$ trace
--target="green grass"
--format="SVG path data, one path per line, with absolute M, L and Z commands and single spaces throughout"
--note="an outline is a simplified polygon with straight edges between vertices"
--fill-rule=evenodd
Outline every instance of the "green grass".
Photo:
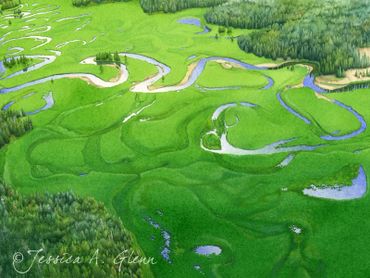
M 329 95 L 329 99 L 321 99 L 315 96 L 314 92 L 307 90 L 290 90 L 282 95 L 289 105 L 311 120 L 316 122 L 320 129 L 325 133 L 340 135 L 352 132 L 360 127 L 360 122 L 355 117 L 355 116 L 348 111 L 329 101 L 334 101 Z
M 249 71 L 242 69 L 236 67 L 228 68 L 228 65 L 222 66 L 224 65 L 213 62 L 208 63 L 204 72 L 198 80 L 197 83 L 202 86 L 207 87 L 226 87 L 228 86 L 261 88 L 267 85 L 267 81 L 265 77 L 258 72 Z M 215 76 L 219 77 L 216 80 Z
M 20 71 L 28 69 L 26 68 L 32 66 L 42 61 L 41 59 L 33 58 L 30 62 L 28 66 L 23 65 L 19 64 L 16 65 L 11 68 L 6 68 L 5 71 L 1 77 L 1 78 L 5 78 L 10 75 L 14 73 Z
M 288 122 L 284 116 L 287 112 L 278 108 L 273 110 L 267 109 L 263 107 L 251 108 L 240 107 L 228 110 L 226 114 L 230 118 L 235 117 L 239 117 L 239 123 L 233 127 L 229 128 L 228 133 L 229 141 L 236 146 L 247 149 L 256 149 L 280 140 L 283 139 L 288 139 L 301 136 L 303 137 L 308 135 L 311 131 L 304 124 L 300 124 L 297 120 L 297 126 L 292 126 L 289 120 Z
M 120 86 L 104 89 L 95 87 L 77 79 L 61 79 L 0 96 L 0 107 L 13 100 L 15 109 L 33 110 L 43 106 L 42 96 L 52 90 L 56 104 L 50 109 L 33 116 L 34 130 L 0 150 L 0 172 L 4 180 L 26 194 L 36 192 L 55 192 L 71 190 L 82 196 L 91 196 L 103 202 L 114 213 L 120 216 L 127 229 L 135 235 L 138 244 L 147 256 L 154 256 L 159 262 L 151 268 L 155 277 L 178 277 L 203 276 L 193 268 L 199 264 L 206 277 L 338 277 L 361 277 L 368 272 L 368 251 L 370 226 L 364 219 L 369 208 L 369 195 L 357 201 L 340 202 L 310 198 L 302 194 L 302 190 L 314 183 L 350 183 L 359 164 L 370 174 L 369 130 L 355 138 L 338 142 L 325 142 L 319 136 L 338 130 L 343 134 L 358 129 L 358 122 L 347 111 L 318 98 L 309 89 L 294 89 L 282 92 L 284 100 L 299 112 L 316 122 L 309 126 L 282 107 L 275 96 L 278 91 L 301 83 L 308 69 L 297 65 L 293 71 L 287 69 L 252 71 L 237 68 L 226 69 L 214 62 L 209 62 L 197 82 L 202 87 L 241 86 L 241 90 L 203 91 L 193 86 L 179 92 L 156 94 L 131 93 L 132 83 L 144 80 L 158 71 L 153 65 L 127 58 L 129 80 Z M 35 71 L 0 82 L 0 87 L 10 87 L 53 74 L 71 72 L 89 72 L 108 80 L 118 75 L 116 69 L 105 66 L 102 75 L 97 66 L 78 64 L 84 59 L 103 51 L 117 51 L 143 54 L 154 58 L 170 67 L 172 72 L 156 85 L 176 84 L 184 78 L 189 65 L 203 57 L 215 56 L 230 57 L 254 64 L 272 62 L 240 51 L 236 43 L 224 37 L 214 39 L 217 27 L 209 34 L 197 35 L 199 28 L 176 23 L 182 17 L 202 17 L 205 9 L 192 9 L 173 14 L 144 15 L 136 1 L 100 5 L 83 8 L 73 8 L 69 1 L 57 0 L 53 4 L 60 5 L 59 14 L 45 14 L 28 23 L 15 19 L 7 30 L 14 31 L 6 39 L 22 36 L 18 29 L 26 24 L 51 25 L 53 29 L 40 35 L 49 36 L 54 40 L 45 46 L 31 50 L 37 44 L 30 39 L 11 42 L 9 46 L 21 46 L 25 48 L 24 54 L 52 54 L 48 50 L 63 42 L 78 39 L 89 41 L 96 35 L 96 41 L 83 45 L 75 43 L 63 47 L 55 62 Z M 226 123 L 233 124 L 237 115 L 239 123 L 228 130 L 228 138 L 232 144 L 241 148 L 258 148 L 282 139 L 297 138 L 292 144 L 325 144 L 313 152 L 298 152 L 289 166 L 281 169 L 276 167 L 288 154 L 245 156 L 218 155 L 204 151 L 200 146 L 200 139 L 213 127 L 212 114 L 221 104 L 246 101 L 257 104 L 257 108 L 235 107 L 224 112 Z M 370 89 L 327 95 L 351 106 L 370 123 Z M 171 265 L 159 255 L 164 243 L 159 232 L 143 219 L 150 216 L 171 234 Z M 218 244 L 223 250 L 221 256 L 201 257 L 192 251 L 201 244 Z M 89 14 L 84 19 L 56 22 L 61 17 Z M 267 83 L 262 73 L 274 79 L 274 86 L 268 90 L 260 90 Z M 151 103 L 144 111 L 124 123 L 123 118 Z M 300 236 L 290 231 L 291 224 L 304 229 Z M 88 20 L 92 20 L 81 31 L 74 31 Z M 219 143 L 212 138 L 209 143 L 217 147 Z M 27 99 L 22 97 L 32 92 L 36 93 Z M 41 0 L 42 7 L 46 7 L 47 0 Z M 7 49 L 0 48 L 0 58 Z M 245 31 L 234 30 L 234 36 Z M 196 58 L 188 60 L 194 54 Z

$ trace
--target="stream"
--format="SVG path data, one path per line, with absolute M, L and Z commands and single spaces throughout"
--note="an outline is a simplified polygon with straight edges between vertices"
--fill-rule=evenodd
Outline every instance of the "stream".
M 158 71 L 155 75 L 138 83 L 131 87 L 131 92 L 154 93 L 177 92 L 192 86 L 203 72 L 208 61 L 215 61 L 231 63 L 247 70 L 266 70 L 268 67 L 262 67 L 249 64 L 239 60 L 227 57 L 221 57 L 215 56 L 203 58 L 200 59 L 189 68 L 186 78 L 178 84 L 156 88 L 151 88 L 156 83 L 171 72 L 171 68 L 153 58 L 144 55 L 129 53 L 120 53 L 120 56 L 125 56 L 146 62 L 155 66 Z M 11 88 L 6 88 L 1 90 L 0 93 L 13 91 L 48 81 L 52 79 L 71 78 L 75 78 L 88 79 L 92 83 L 100 87 L 110 87 L 122 84 L 122 79 L 118 82 L 113 83 L 109 82 L 100 82 L 102 80 L 91 74 L 85 73 L 66 73 L 64 74 L 58 74 L 36 80 Z M 51 41 L 51 38 L 36 36 L 31 36 L 8 40 L 2 43 L 5 44 L 12 40 L 16 40 L 30 38 L 47 40 L 42 44 L 33 48 L 40 47 Z M 262 89 L 266 90 L 270 88 L 274 85 L 273 79 L 264 74 L 264 76 L 268 82 Z M 305 86 L 307 86 L 314 90 L 317 89 L 312 76 L 309 82 L 305 82 Z M 66 45 L 73 42 L 81 42 L 85 45 L 86 41 L 76 40 L 65 42 L 57 45 L 57 48 L 61 48 Z M 123 64 L 121 67 L 121 75 L 129 76 L 128 75 L 126 68 Z M 216 90 L 229 89 L 229 87 L 223 87 L 213 89 Z M 39 68 L 46 64 L 40 64 L 35 70 Z M 205 90 L 211 90 L 214 88 L 207 88 Z

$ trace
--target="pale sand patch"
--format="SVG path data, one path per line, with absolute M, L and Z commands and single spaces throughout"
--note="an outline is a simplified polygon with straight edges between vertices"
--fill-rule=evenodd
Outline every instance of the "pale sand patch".
M 183 80 L 177 85 L 181 85 L 179 86 L 186 84 L 186 83 L 189 79 L 192 73 L 198 64 L 198 62 L 194 63 L 193 63 L 188 66 L 188 69 L 186 74 Z
M 260 67 L 275 68 L 281 65 L 281 64 L 268 63 L 265 63 L 261 64 L 257 64 L 256 66 Z
M 222 65 L 220 66 L 222 66 L 226 69 L 236 68 L 245 69 L 245 68 L 240 65 L 239 64 L 228 61 L 227 61 L 220 59 L 219 60 L 215 60 L 213 61 Z
M 229 63 L 220 63 L 223 68 L 226 69 L 232 69 L 233 67 L 234 66 Z
M 370 47 L 366 48 L 359 48 L 359 51 L 361 55 L 366 55 L 364 56 L 370 57 Z
M 180 86 L 186 84 L 186 83 L 189 79 L 192 73 L 198 64 L 198 62 L 194 62 L 188 66 L 188 69 L 185 76 L 181 82 L 175 85 L 176 86 Z M 152 85 L 148 87 L 149 90 L 153 90 L 161 88 L 167 86 L 159 86 Z
M 355 82 L 359 82 L 370 81 L 370 77 L 366 76 L 366 71 L 370 71 L 370 66 L 369 68 L 355 69 L 351 69 L 346 71 L 345 73 L 345 77 L 343 78 L 338 78 L 334 75 L 325 75 L 317 77 L 316 80 L 317 84 L 321 87 L 326 88 L 324 87 L 335 88 L 333 89 L 343 87 L 351 83 Z M 356 72 L 361 73 L 364 75 L 362 76 L 356 77 Z
M 316 78 L 316 83 L 322 88 L 331 90 L 344 87 L 349 84 L 355 82 L 359 82 L 370 81 L 370 76 L 366 76 L 366 71 L 370 71 L 370 67 L 366 68 L 358 68 L 347 70 L 345 73 L 345 77 L 343 78 L 338 78 L 334 75 L 326 75 L 320 76 Z M 370 58 L 370 47 L 366 48 L 359 48 L 360 55 L 364 55 Z M 363 76 L 360 76 L 356 77 L 356 72 L 363 73 Z
M 327 97 L 322 94 L 320 94 L 316 92 L 315 91 L 315 96 L 319 99 L 320 99 L 331 102 L 332 103 L 335 101 Z
M 326 90 L 333 91 L 331 90 L 339 89 L 345 87 L 345 85 L 337 85 L 325 83 L 320 82 L 318 76 L 315 80 L 315 83 L 320 87 Z
M 125 74 L 121 71 L 120 71 L 119 67 L 118 67 L 115 65 L 107 65 L 107 66 L 118 69 L 119 70 L 119 74 L 116 76 L 110 79 L 109 82 L 117 82 L 121 79 L 123 74 Z
M 93 83 L 89 78 L 81 76 L 76 75 L 74 76 L 70 75 L 72 76 L 66 76 L 66 78 L 75 79 L 79 79 L 84 81 L 89 85 L 94 85 L 94 86 L 99 88 L 103 88 L 104 87 L 98 84 Z

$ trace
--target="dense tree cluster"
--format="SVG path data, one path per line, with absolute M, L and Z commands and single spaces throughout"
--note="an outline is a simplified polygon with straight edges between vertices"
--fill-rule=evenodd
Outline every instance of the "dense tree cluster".
M 114 63 L 116 63 L 118 66 L 121 62 L 121 60 L 119 55 L 118 52 L 113 53 L 109 52 L 101 52 L 96 54 L 96 58 L 95 60 L 98 65 Z
M 13 8 L 19 5 L 22 2 L 19 0 L 0 0 L 0 4 L 1 10 L 4 10 Z
M 228 0 L 180 0 L 182 1 L 176 0 L 140 0 L 141 6 L 145 12 L 150 13 L 161 11 L 168 13 L 168 12 L 172 13 L 181 10 L 189 8 L 202 7 L 209 7 L 221 4 L 226 2 Z
M 209 23 L 226 26 L 233 26 L 238 28 L 257 29 L 269 27 L 275 24 L 283 24 L 297 13 L 299 8 L 302 10 L 302 6 L 297 5 L 298 2 L 292 2 L 291 5 L 271 5 L 264 2 L 259 3 L 246 1 L 247 2 L 240 2 L 231 4 L 227 4 L 213 8 L 207 11 L 204 16 Z
M 278 58 L 289 59 L 306 59 L 319 62 L 319 72 L 325 74 L 334 73 L 338 76 L 343 76 L 345 70 L 354 67 L 363 67 L 369 65 L 369 58 L 360 55 L 358 48 L 369 46 L 370 40 L 370 20 L 368 16 L 370 12 L 370 6 L 363 1 L 311 1 L 307 2 L 292 0 L 276 0 L 269 2 L 232 2 L 210 9 L 205 15 L 207 22 L 231 27 L 261 29 L 238 38 L 239 47 L 248 52 L 274 59 Z
M 17 8 L 18 9 L 14 9 L 13 14 L 14 18 L 22 18 L 23 17 L 23 13 L 22 13 L 21 9 Z
M 84 6 L 86 6 L 92 3 L 98 4 L 112 2 L 126 2 L 130 0 L 72 0 L 72 4 L 77 7 Z
M 218 5 L 227 2 L 227 0 L 140 0 L 140 3 L 143 10 L 148 13 L 158 12 L 162 11 L 166 13 L 171 13 L 185 9 L 189 8 L 202 7 L 209 7 Z M 77 7 L 86 6 L 92 3 L 98 4 L 102 3 L 113 2 L 126 2 L 131 0 L 72 0 L 72 4 Z
M 0 111 L 0 148 L 9 143 L 12 137 L 19 137 L 27 132 L 33 128 L 32 123 L 30 119 L 25 117 L 25 113 L 21 112 L 12 111 L 8 110 L 9 111 Z
M 22 196 L 9 187 L 0 182 L 0 277 L 5 278 L 18 277 L 18 273 L 25 271 L 25 277 L 97 277 L 131 277 L 135 278 L 142 277 L 142 265 L 139 261 L 143 258 L 135 249 L 132 239 L 118 218 L 111 215 L 102 204 L 91 198 L 80 198 L 69 192 L 53 194 Z M 24 117 L 24 112 L 6 111 L 0 111 L 0 148 L 13 136 L 20 136 L 33 127 L 30 120 Z M 38 263 L 42 255 L 49 259 L 49 264 L 45 258 L 42 264 L 33 263 L 35 257 Z
M 129 250 L 126 257 L 139 255 L 133 248 L 133 241 L 118 219 L 110 214 L 103 205 L 90 198 L 80 198 L 71 193 L 65 193 L 25 196 L 20 195 L 11 188 L 0 183 L 0 277 L 4 278 L 17 277 L 15 268 L 19 271 L 25 271 L 31 265 L 35 252 L 28 256 L 27 251 L 43 249 L 38 257 L 45 256 L 52 256 L 66 259 L 72 255 L 74 260 L 80 257 L 80 263 L 55 263 L 55 259 L 49 264 L 34 265 L 29 271 L 25 277 L 94 277 L 98 278 L 105 277 L 142 277 L 142 264 L 136 263 L 128 263 L 128 259 L 123 262 L 119 271 L 119 263 L 114 264 L 114 258 L 125 250 Z M 23 253 L 23 262 L 13 265 L 13 257 L 16 252 Z M 22 259 L 18 253 L 17 260 Z
M 5 68 L 12 68 L 18 65 L 21 65 L 26 67 L 30 64 L 32 60 L 31 58 L 28 58 L 24 55 L 22 55 L 18 57 L 12 57 L 10 58 L 4 57 L 3 62 L 3 66 L 4 64 Z
M 367 80 L 363 81 L 353 82 L 343 87 L 332 90 L 331 92 L 347 92 L 349 91 L 361 89 L 370 88 L 370 81 L 365 81 Z

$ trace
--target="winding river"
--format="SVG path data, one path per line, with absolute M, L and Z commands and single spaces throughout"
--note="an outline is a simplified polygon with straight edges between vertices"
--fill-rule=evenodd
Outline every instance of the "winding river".
M 153 88 L 153 85 L 171 72 L 170 67 L 160 62 L 153 58 L 144 55 L 122 52 L 119 56 L 125 56 L 146 62 L 155 66 L 158 72 L 154 76 L 150 77 L 143 81 L 138 83 L 131 87 L 131 92 L 152 93 L 177 92 L 192 86 L 203 72 L 208 61 L 213 61 L 224 62 L 233 64 L 247 70 L 264 70 L 269 69 L 266 67 L 256 66 L 233 58 L 213 56 L 199 59 L 198 61 L 190 65 L 188 72 L 183 81 L 175 85 Z M 67 73 L 63 74 L 57 74 L 36 80 L 11 88 L 2 89 L 0 93 L 12 92 L 23 88 L 49 81 L 52 79 L 71 78 L 78 78 L 91 81 L 92 84 L 101 87 L 110 87 L 122 84 L 122 80 L 120 77 L 120 82 L 103 82 L 97 77 L 91 74 L 85 73 Z M 29 38 L 36 39 L 43 39 L 47 41 L 42 44 L 35 47 L 37 48 L 50 42 L 51 38 L 36 36 L 30 36 L 15 39 L 11 39 L 16 40 Z M 274 85 L 273 79 L 263 73 L 268 82 L 262 89 L 266 90 L 270 88 Z M 312 77 L 310 77 L 312 82 L 305 82 L 305 85 L 317 91 Z M 77 40 L 67 42 L 57 45 L 58 49 L 69 43 L 78 42 L 87 43 L 84 41 Z M 120 75 L 128 76 L 126 67 L 122 65 Z M 37 69 L 45 65 L 45 64 L 39 64 L 36 69 Z M 221 89 L 230 89 L 227 87 L 223 88 L 217 88 L 214 90 Z M 9 40 L 2 43 L 4 44 L 12 40 Z M 49 57 L 49 61 L 54 58 Z M 91 60 L 92 58 L 86 58 Z M 211 90 L 213 88 L 207 88 Z M 45 61 L 46 64 L 49 63 Z
M 329 135 L 321 136 L 322 139 L 330 141 L 344 140 L 352 138 L 362 133 L 366 130 L 367 126 L 365 119 L 356 111 L 351 107 L 335 99 L 333 103 L 343 108 L 353 114 L 356 118 L 361 124 L 360 128 L 350 133 L 341 136 Z
M 250 155 L 267 155 L 279 153 L 305 151 L 312 151 L 321 146 L 321 145 L 312 146 L 308 145 L 283 146 L 295 140 L 295 138 L 285 139 L 287 140 L 281 140 L 264 146 L 264 147 L 256 149 L 244 149 L 233 146 L 227 139 L 227 131 L 228 127 L 225 125 L 225 131 L 219 136 L 220 144 L 220 149 L 211 149 L 205 146 L 202 138 L 200 144 L 201 148 L 209 152 L 220 154 L 224 154 L 241 156 Z M 230 103 L 222 105 L 215 110 L 212 116 L 212 121 L 217 121 L 220 115 L 227 109 L 231 107 L 235 107 L 239 104 L 236 103 Z M 252 108 L 256 107 L 256 104 L 245 102 L 239 103 L 243 106 Z M 216 130 L 211 130 L 206 134 L 212 134 L 218 136 Z
M 58 74 L 46 77 L 32 81 L 13 87 L 0 89 L 0 94 L 4 94 L 9 93 L 35 85 L 44 83 L 50 81 L 66 78 L 76 78 L 84 80 L 98 87 L 107 88 L 116 86 L 122 84 L 127 81 L 128 77 L 128 73 L 125 65 L 121 64 L 119 68 L 120 72 L 119 77 L 114 81 L 105 81 L 96 76 L 92 74 L 86 73 L 72 73 Z M 96 64 L 92 58 L 87 58 L 80 63 L 84 64 Z
M 281 105 L 289 112 L 295 116 L 302 120 L 307 124 L 311 124 L 311 121 L 299 113 L 287 104 L 284 101 L 281 96 L 281 92 L 278 92 L 276 96 Z
M 189 87 L 193 85 L 204 70 L 207 62 L 212 61 L 218 61 L 232 63 L 237 65 L 245 69 L 250 70 L 264 70 L 268 68 L 264 67 L 260 67 L 246 63 L 236 59 L 225 57 L 220 57 L 214 56 L 212 57 L 202 58 L 191 67 L 189 67 L 189 71 L 183 81 L 176 85 L 162 87 L 156 88 L 151 88 L 155 83 L 170 73 L 171 69 L 166 65 L 152 58 L 143 55 L 128 53 L 120 53 L 120 56 L 126 56 L 131 58 L 140 60 L 144 61 L 153 65 L 158 69 L 158 73 L 152 77 L 140 82 L 132 87 L 131 92 L 154 93 L 175 92 L 180 91 Z M 268 89 L 272 87 L 274 83 L 272 79 L 266 76 L 265 76 L 268 80 L 268 84 L 262 89 Z
M 229 63 L 248 70 L 266 70 L 267 67 L 252 65 L 233 58 L 215 56 L 202 58 L 189 66 L 188 71 L 183 81 L 178 84 L 174 85 L 159 87 L 154 87 L 156 83 L 171 72 L 171 68 L 153 58 L 143 55 L 123 52 L 118 55 L 144 61 L 153 65 L 158 69 L 156 74 L 132 86 L 130 90 L 133 92 L 150 93 L 178 92 L 193 85 L 205 69 L 206 65 L 209 61 L 215 61 L 223 63 Z M 127 81 L 128 77 L 128 72 L 126 66 L 121 64 L 119 68 L 119 77 L 112 81 L 105 81 L 95 75 L 87 73 L 65 73 L 57 74 L 35 80 L 13 87 L 0 89 L 0 94 L 8 93 L 32 86 L 50 81 L 66 78 L 78 78 L 86 81 L 98 87 L 107 88 L 117 86 Z M 315 149 L 318 146 L 304 146 L 283 147 L 281 146 L 292 139 L 283 140 L 266 146 L 256 150 L 245 150 L 237 148 L 228 143 L 226 134 L 222 134 L 220 138 L 221 146 L 220 150 L 207 150 L 212 152 L 241 155 L 264 154 Z M 320 137 L 329 141 L 350 139 L 360 134 L 365 131 L 367 126 L 364 118 L 351 107 L 336 100 L 333 103 L 345 109 L 354 115 L 361 122 L 361 127 L 357 130 L 343 136 L 327 135 Z M 303 121 L 307 124 L 311 124 L 310 120 L 293 109 L 282 99 L 280 91 L 276 96 L 281 105 L 289 112 Z M 53 62 L 56 58 L 55 56 L 37 55 L 26 57 L 42 59 L 42 62 L 28 68 L 27 71 L 35 70 Z M 313 75 L 309 74 L 304 81 L 304 86 L 307 86 L 317 92 L 322 93 L 325 91 L 315 85 Z M 90 57 L 80 62 L 83 64 L 91 64 L 96 65 L 94 57 Z M 269 83 L 262 89 L 268 89 L 272 87 L 274 83 L 271 77 L 265 76 Z M 8 79 L 24 73 L 26 71 L 19 71 L 2 79 Z M 201 88 L 205 90 L 215 90 L 232 89 L 229 87 L 219 88 Z M 30 38 L 42 38 L 36 36 Z M 5 44 L 11 40 L 2 43 Z M 205 150 L 206 148 L 202 145 Z
M 54 101 L 53 95 L 52 92 L 47 93 L 49 94 L 43 96 L 44 102 L 45 100 L 45 105 L 42 107 L 33 111 L 25 112 L 25 115 L 34 115 L 46 110 L 47 110 L 53 107 L 55 102 Z M 15 104 L 15 101 L 10 101 L 10 102 L 3 106 L 2 110 L 4 111 L 10 109 L 13 104 Z M 26 98 L 32 95 L 30 94 L 25 96 L 22 98 Z
M 38 45 L 31 48 L 31 50 L 33 50 L 41 47 L 51 42 L 52 40 L 52 38 L 43 36 L 39 36 L 31 35 L 33 36 L 28 36 L 17 38 L 10 39 L 6 41 L 2 42 L 1 46 L 9 43 L 13 41 L 21 40 L 26 39 L 32 39 L 38 41 L 43 41 L 42 43 Z
M 6 80 L 25 73 L 39 69 L 42 67 L 55 61 L 56 57 L 52 55 L 27 55 L 24 57 L 31 59 L 39 59 L 43 60 L 43 61 L 34 65 L 30 66 L 25 69 L 18 71 L 3 78 L 0 78 L 0 80 L 2 79 Z M 14 58 L 18 58 L 20 57 L 16 57 Z
M 365 131 L 367 127 L 367 124 L 365 120 L 362 115 L 361 115 L 351 107 L 337 100 L 334 100 L 330 102 L 346 110 L 352 114 L 360 123 L 360 128 L 354 131 L 347 134 L 341 135 L 335 136 L 337 135 L 326 135 L 319 137 L 327 141 L 336 141 L 350 139 L 354 137 L 359 135 Z M 307 124 L 312 124 L 312 122 L 308 119 L 299 113 L 287 104 L 282 98 L 281 93 L 283 92 L 278 92 L 277 94 L 277 98 L 281 105 L 290 113 L 302 120 Z
M 318 93 L 325 93 L 328 91 L 320 87 L 316 84 L 315 83 L 315 77 L 314 75 L 310 73 L 311 74 L 306 75 L 305 79 L 304 77 L 303 86 L 309 88 L 310 88 L 314 91 Z

